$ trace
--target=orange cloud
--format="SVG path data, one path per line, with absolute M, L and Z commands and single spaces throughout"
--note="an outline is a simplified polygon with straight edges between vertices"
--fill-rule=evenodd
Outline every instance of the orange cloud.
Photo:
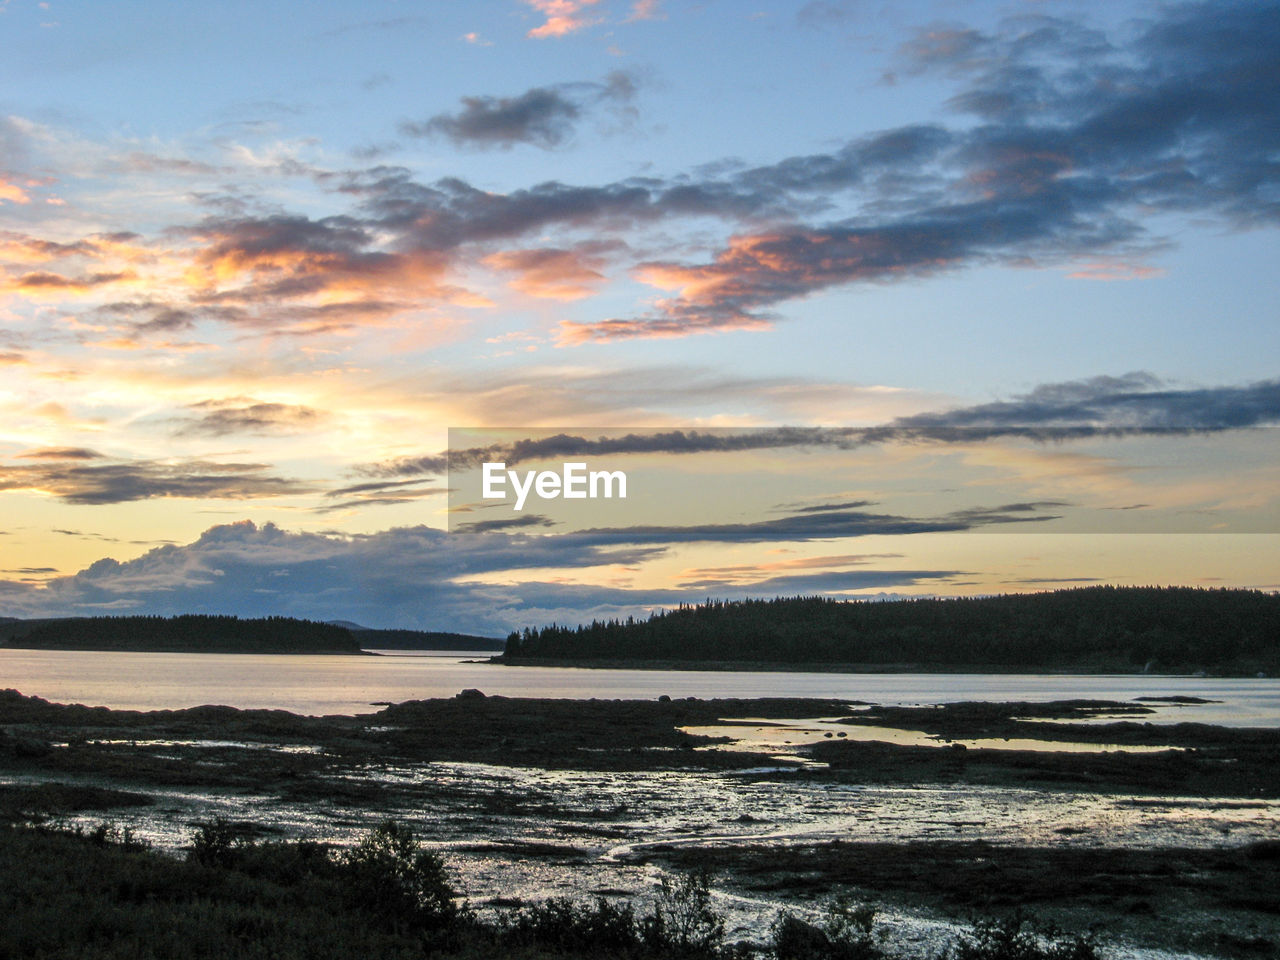
M 767 329 L 772 316 L 762 310 L 782 301 L 800 298 L 831 286 L 867 280 L 887 280 L 942 268 L 956 261 L 962 253 L 950 231 L 927 227 L 891 230 L 811 229 L 733 236 L 711 263 L 691 266 L 664 262 L 643 263 L 636 272 L 639 279 L 653 286 L 676 290 L 679 297 L 657 301 L 658 316 L 630 319 L 614 319 L 584 324 L 562 322 L 559 340 L 562 345 L 615 339 L 688 336 L 695 333 Z
M 21 293 L 28 296 L 46 296 L 57 297 L 84 294 L 107 285 L 136 280 L 136 274 L 131 271 L 102 272 L 72 277 L 45 271 L 33 271 L 14 277 L 7 277 L 0 281 L 0 290 Z
M 61 243 L 42 239 L 11 231 L 0 231 L 0 258 L 8 262 L 27 265 L 48 262 L 56 259 L 78 255 L 92 255 L 92 244 L 86 241 L 80 241 L 73 243 Z
M 592 296 L 595 287 L 606 278 L 597 268 L 603 264 L 601 258 L 570 250 L 542 248 L 538 249 L 503 251 L 484 258 L 482 262 L 493 268 L 515 272 L 519 275 L 511 283 L 512 287 L 530 296 L 565 301 L 572 301 Z
M 1143 264 L 1129 263 L 1121 261 L 1098 261 L 1085 264 L 1068 274 L 1068 278 L 1104 281 L 1116 281 L 1140 279 L 1148 279 L 1164 275 L 1165 271 L 1161 268 Z
M 362 228 L 350 224 L 317 222 L 300 217 L 277 217 L 221 223 L 205 230 L 196 238 L 205 245 L 185 274 L 186 282 L 199 290 L 203 301 L 223 303 L 260 303 L 264 300 L 308 300 L 337 307 L 354 299 L 372 297 L 382 300 L 390 289 L 413 297 L 469 306 L 490 305 L 487 299 L 444 282 L 450 260 L 442 253 L 420 249 L 402 253 L 368 250 L 371 240 Z
M 6 201 L 23 205 L 31 203 L 30 197 L 21 186 L 4 176 L 0 175 L 0 202 Z

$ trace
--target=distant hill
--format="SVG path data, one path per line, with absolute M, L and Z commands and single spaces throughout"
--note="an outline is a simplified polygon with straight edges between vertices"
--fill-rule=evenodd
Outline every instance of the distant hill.
M 1255 591 L 1222 589 L 1089 587 L 1062 591 L 977 598 L 928 599 L 887 602 L 804 597 L 705 603 L 655 614 L 646 620 L 597 622 L 574 628 L 555 625 L 509 635 L 502 660 L 509 662 L 551 662 L 571 660 L 601 665 L 645 661 L 676 665 L 693 663 L 880 666 L 899 669 L 991 669 L 1190 672 L 1202 670 L 1237 674 L 1280 673 L 1280 596 Z
M 308 654 L 361 654 L 361 647 L 350 630 L 329 624 L 284 617 L 242 619 L 232 616 L 183 615 L 174 617 L 138 616 L 66 618 L 0 622 L 0 643 L 9 648 L 156 652 Z
M 369 628 L 350 621 L 338 620 L 327 623 L 345 628 L 351 631 L 362 648 L 368 650 L 391 649 L 441 650 L 477 651 L 491 653 L 504 649 L 505 640 L 448 632 Z

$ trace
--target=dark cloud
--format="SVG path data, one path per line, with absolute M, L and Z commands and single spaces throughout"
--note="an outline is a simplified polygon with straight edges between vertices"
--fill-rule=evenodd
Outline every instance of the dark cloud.
M 453 532 L 466 534 L 496 532 L 537 527 L 554 527 L 555 522 L 544 516 L 533 514 L 526 514 L 519 517 L 480 521 L 472 521 L 456 523 L 452 526 Z
M 872 501 L 862 500 L 857 500 L 833 503 L 813 505 L 797 506 L 786 508 L 802 514 L 828 512 L 851 509 L 855 509 L 867 506 L 874 505 Z
M 259 526 L 247 521 L 210 528 L 191 544 L 161 546 L 127 562 L 103 558 L 75 575 L 48 579 L 39 591 L 17 583 L 0 583 L 9 610 L 28 616 L 127 611 L 158 613 L 234 613 L 244 616 L 289 615 L 314 619 L 349 619 L 380 626 L 450 629 L 498 634 L 530 622 L 524 611 L 557 594 L 561 585 L 550 585 L 540 594 L 540 584 L 502 585 L 453 582 L 482 573 L 543 567 L 589 567 L 611 563 L 634 563 L 653 555 L 651 548 L 620 549 L 582 541 L 497 533 L 455 537 L 427 527 L 401 528 L 357 537 L 286 532 L 270 524 Z M 593 588 L 586 587 L 578 599 L 590 608 Z M 643 595 L 633 594 L 626 599 L 636 605 L 644 602 Z
M 188 307 L 153 301 L 119 301 L 100 305 L 93 312 L 98 316 L 109 320 L 123 321 L 135 335 L 181 332 L 191 329 L 200 317 L 197 311 Z M 220 319 L 231 319 L 225 316 Z
M 1048 442 L 1090 437 L 1213 432 L 1280 425 L 1280 379 L 1245 385 L 1172 389 L 1148 372 L 1133 373 L 1042 385 L 1009 400 L 906 416 L 875 427 L 778 427 L 751 429 L 664 430 L 618 436 L 595 436 L 561 433 L 366 465 L 360 471 L 376 478 L 443 474 L 451 467 L 471 470 L 488 461 L 504 462 L 511 466 L 528 461 L 641 454 L 685 455 L 779 449 L 827 448 L 846 449 L 892 442 L 974 443 L 1001 437 L 1015 437 Z M 789 508 L 801 513 L 819 513 L 869 504 L 862 501 Z
M 314 508 L 316 513 L 330 513 L 349 509 L 404 504 L 426 497 L 444 494 L 448 490 L 435 486 L 423 486 L 423 479 L 388 481 L 357 484 L 326 492 L 325 498 L 347 498 Z
M 677 430 L 627 434 L 619 437 L 590 437 L 561 433 L 546 437 L 523 439 L 486 446 L 452 450 L 440 454 L 404 458 L 366 466 L 363 471 L 375 476 L 396 476 L 445 473 L 452 464 L 454 469 L 472 469 L 486 462 L 504 462 L 511 466 L 528 461 L 574 457 L 651 453 L 680 454 L 731 452 L 805 446 L 826 446 L 846 442 L 853 446 L 864 431 L 857 428 L 827 428 L 783 427 L 742 432 L 726 430 Z
M 107 536 L 102 534 L 66 529 L 54 528 L 50 531 L 55 534 L 75 537 L 81 539 L 108 542 L 119 542 L 119 538 Z
M 838 510 L 800 514 L 768 520 L 737 523 L 710 523 L 682 526 L 643 525 L 615 528 L 596 528 L 582 531 L 580 536 L 591 538 L 606 537 L 612 542 L 633 544 L 656 543 L 668 544 L 694 542 L 746 543 L 840 539 L 852 537 L 964 531 L 997 524 L 1052 521 L 1059 517 L 1036 512 L 1042 507 L 1062 505 L 1047 501 L 1040 504 L 1013 504 L 1001 507 L 969 509 L 934 518 L 918 518 L 853 510 Z
M 68 460 L 86 460 L 101 459 L 103 455 L 88 448 L 70 447 L 55 447 L 30 451 L 17 455 L 17 459 L 53 460 L 57 461 Z
M 439 114 L 424 122 L 407 122 L 400 125 L 400 132 L 408 137 L 443 136 L 460 146 L 508 149 L 517 144 L 523 143 L 549 149 L 559 146 L 572 136 L 575 126 L 585 112 L 600 105 L 625 106 L 634 98 L 636 84 L 632 75 L 619 71 L 611 74 L 601 83 L 571 83 L 532 88 L 520 95 L 509 97 L 478 96 L 462 98 L 462 109 L 455 114 Z
M 231 435 L 271 435 L 303 432 L 313 428 L 323 422 L 325 414 L 307 406 L 276 403 L 260 403 L 238 404 L 234 401 L 212 400 L 189 405 L 188 409 L 195 411 L 199 414 L 198 418 L 185 423 L 177 432 L 182 435 L 226 436 Z
M 115 272 L 97 272 L 74 277 L 70 277 L 46 271 L 32 271 L 12 278 L 5 282 L 5 287 L 20 292 L 62 291 L 69 292 L 85 291 L 134 277 L 132 273 L 123 271 Z
M 265 464 L 237 463 L 219 463 L 197 460 L 180 461 L 134 461 L 88 466 L 55 463 L 36 465 L 0 465 L 0 490 L 38 490 L 50 493 L 68 504 L 99 505 L 165 497 L 188 498 L 245 499 L 279 496 L 308 492 L 310 488 L 299 481 L 272 475 Z
M 913 435 L 929 439 L 973 440 L 1006 435 L 1041 436 L 1048 439 L 1107 434 L 1217 431 L 1274 425 L 1280 421 L 1280 380 L 1263 381 L 1243 386 L 1168 389 L 1153 375 L 1138 372 L 1119 377 L 1101 376 L 1085 380 L 1043 385 L 1012 399 L 936 413 L 920 414 L 896 419 L 884 430 L 888 438 Z
M 1070 506 L 1066 501 L 1035 501 L 1007 504 L 994 507 L 978 507 L 949 512 L 948 517 L 977 526 L 1033 521 L 1040 522 L 1061 519 L 1058 515 L 1044 514 L 1039 511 Z
M 398 489 L 419 485 L 425 481 L 419 480 L 405 480 L 403 481 L 387 481 L 363 483 L 342 487 L 326 493 L 327 497 L 349 496 L 384 492 L 389 490 Z

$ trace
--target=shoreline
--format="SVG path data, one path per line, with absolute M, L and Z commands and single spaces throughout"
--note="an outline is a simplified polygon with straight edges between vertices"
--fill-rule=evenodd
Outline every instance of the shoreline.
M 801 662 L 716 660 L 705 661 L 586 658 L 510 658 L 500 655 L 470 662 L 502 666 L 697 672 L 767 672 L 944 675 L 1026 675 L 1064 677 L 1131 677 L 1213 679 L 1270 679 L 1255 672 L 1223 673 L 1186 670 L 1177 672 L 1152 672 L 1099 665 L 1047 668 L 1030 665 L 1004 664 L 991 665 L 919 663 Z

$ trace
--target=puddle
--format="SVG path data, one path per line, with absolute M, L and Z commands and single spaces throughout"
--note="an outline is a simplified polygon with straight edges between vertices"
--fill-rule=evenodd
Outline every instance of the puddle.
M 289 754 L 308 754 L 317 755 L 324 752 L 323 745 L 225 740 L 201 739 L 186 740 L 178 739 L 107 739 L 95 738 L 84 741 L 87 745 L 92 745 L 196 748 L 201 749 L 239 749 L 258 750 Z M 67 747 L 67 742 L 51 744 L 56 747 Z
M 473 904 L 484 910 L 486 902 L 586 896 L 591 890 L 621 891 L 641 908 L 653 894 L 661 869 L 640 860 L 665 848 L 848 841 L 976 840 L 1046 846 L 1192 847 L 1215 848 L 1273 838 L 1280 833 L 1280 802 L 1241 797 L 1205 799 L 1071 793 L 969 785 L 867 786 L 810 779 L 794 767 L 785 779 L 773 772 L 561 771 L 474 763 L 440 762 L 386 766 L 373 764 L 330 779 L 333 795 L 310 803 L 254 792 L 148 788 L 153 805 L 63 818 L 63 823 L 91 827 L 106 819 L 163 848 L 177 851 L 189 844 L 195 824 L 220 816 L 260 828 L 263 836 L 308 837 L 342 845 L 352 843 L 388 816 L 410 824 L 431 847 L 442 850 Z M 805 914 L 804 907 L 739 889 L 727 878 L 716 886 L 716 904 L 727 913 L 733 937 L 763 937 L 774 914 L 783 907 Z M 886 912 L 883 920 L 927 956 L 946 931 L 935 920 Z M 800 729 L 827 732 L 825 722 L 759 726 L 794 742 Z M 1108 948 L 1108 956 L 1150 959 L 1175 955 Z M 374 799 L 343 799 L 342 787 L 372 789 Z M 739 734 L 756 730 L 755 725 L 725 724 Z
M 996 749 L 1047 752 L 1101 753 L 1108 752 L 1145 753 L 1184 749 L 1180 747 L 1143 745 L 1111 744 L 1019 738 L 950 738 L 921 731 L 883 726 L 846 724 L 839 719 L 769 720 L 744 718 L 722 720 L 719 724 L 681 727 L 680 731 L 691 735 L 718 738 L 729 738 L 729 742 L 708 745 L 702 749 L 782 751 L 831 739 L 884 742 L 905 746 L 951 747 L 958 745 L 973 749 Z

